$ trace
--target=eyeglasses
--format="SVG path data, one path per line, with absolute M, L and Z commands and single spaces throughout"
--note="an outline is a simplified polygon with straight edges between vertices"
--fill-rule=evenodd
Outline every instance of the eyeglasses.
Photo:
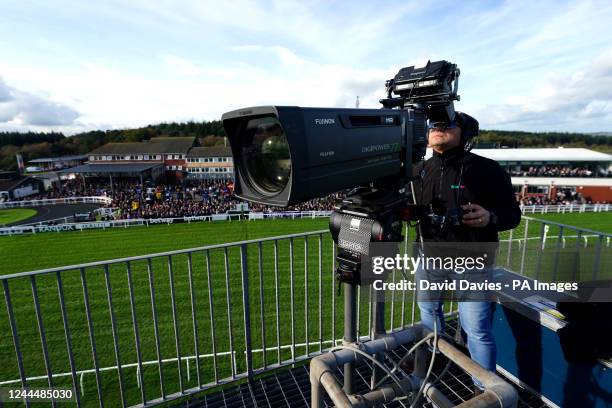
M 445 122 L 429 122 L 428 125 L 428 129 L 436 129 L 440 131 L 444 131 L 448 129 L 453 129 L 459 126 L 458 125 L 455 121 L 449 123 Z

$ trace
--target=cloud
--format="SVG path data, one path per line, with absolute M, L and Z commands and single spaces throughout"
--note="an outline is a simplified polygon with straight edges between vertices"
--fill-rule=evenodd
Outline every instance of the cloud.
M 65 126 L 75 124 L 75 120 L 81 115 L 74 108 L 57 102 L 52 101 L 44 97 L 8 86 L 0 76 L 0 124 L 16 124 L 26 126 Z
M 612 16 L 612 3 L 599 0 L 585 2 L 521 1 L 484 2 L 468 1 L 455 8 L 452 2 L 383 1 L 358 3 L 348 8 L 344 2 L 315 0 L 273 0 L 220 2 L 211 0 L 184 0 L 178 8 L 175 1 L 161 0 L 156 2 L 111 0 L 102 3 L 60 0 L 61 8 L 38 1 L 38 7 L 14 8 L 14 13 L 0 13 L 0 34 L 12 40 L 0 63 L 0 70 L 12 87 L 0 82 L 0 128 L 14 126 L 29 129 L 39 123 L 63 123 L 74 132 L 93 127 L 131 127 L 166 121 L 218 119 L 223 112 L 243 106 L 281 104 L 308 106 L 354 107 L 357 95 L 362 108 L 380 108 L 379 99 L 384 96 L 384 81 L 394 75 L 401 66 L 422 65 L 428 60 L 448 59 L 458 64 L 462 71 L 457 108 L 470 113 L 481 113 L 482 126 L 531 130 L 574 130 L 605 131 L 612 128 L 609 57 L 602 55 L 590 65 L 584 63 L 608 47 L 608 22 Z M 57 124 L 48 130 L 63 128 Z
M 4 81 L 2 77 L 0 77 L 0 103 L 5 102 L 12 101 L 13 97 L 11 90 L 8 86 Z
M 249 45 L 232 46 L 231 49 L 236 52 L 259 52 L 271 54 L 280 60 L 283 65 L 287 66 L 304 65 L 309 62 L 298 56 L 295 52 L 288 48 L 281 46 L 271 46 Z
M 161 55 L 164 62 L 166 64 L 178 74 L 190 76 L 195 75 L 202 73 L 202 69 L 195 64 L 188 60 L 170 54 Z
M 342 81 L 338 91 L 338 94 L 335 105 L 339 107 L 355 107 L 356 97 L 359 96 L 360 103 L 360 107 L 365 108 L 377 108 L 381 107 L 378 101 L 385 95 L 384 90 L 384 76 L 374 76 L 375 77 L 365 78 L 363 77 L 349 78 Z
M 546 125 L 549 130 L 579 130 L 590 120 L 596 119 L 599 121 L 612 122 L 612 50 L 608 50 L 595 58 L 587 65 L 571 74 L 561 73 L 550 74 L 534 86 L 531 92 L 525 95 L 507 98 L 505 103 L 490 105 L 478 110 L 477 114 L 482 118 L 483 125 L 487 127 L 510 127 L 521 128 Z

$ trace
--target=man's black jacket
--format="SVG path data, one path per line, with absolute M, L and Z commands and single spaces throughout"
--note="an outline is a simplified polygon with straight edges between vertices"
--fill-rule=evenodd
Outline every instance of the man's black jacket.
M 464 226 L 448 226 L 442 230 L 431 223 L 431 217 L 424 217 L 420 223 L 424 241 L 498 242 L 498 232 L 514 228 L 520 223 L 521 213 L 508 174 L 493 160 L 464 151 L 462 147 L 457 147 L 440 154 L 434 152 L 433 157 L 424 162 L 414 166 L 414 171 L 420 177 L 415 183 L 415 192 L 417 204 L 424 205 L 438 215 L 446 215 L 447 211 L 469 203 L 478 204 L 496 215 L 497 221 L 481 228 Z

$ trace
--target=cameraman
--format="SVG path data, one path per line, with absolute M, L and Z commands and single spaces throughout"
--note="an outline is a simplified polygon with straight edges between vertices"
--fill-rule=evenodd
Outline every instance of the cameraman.
M 418 235 L 425 249 L 429 243 L 481 243 L 482 247 L 496 247 L 498 240 L 498 232 L 514 228 L 520 223 L 521 213 L 508 174 L 494 161 L 471 153 L 472 140 L 478 133 L 478 123 L 473 117 L 457 111 L 454 121 L 447 123 L 429 123 L 428 143 L 433 150 L 433 157 L 414 167 L 420 179 L 415 182 L 417 204 L 426 208 L 429 215 L 420 217 Z M 491 301 L 469 300 L 458 302 L 460 324 L 467 335 L 467 345 L 472 359 L 488 370 L 496 371 L 496 346 L 491 330 L 493 305 Z M 441 299 L 437 297 L 434 301 L 418 301 L 422 323 L 433 330 L 433 318 L 437 319 L 437 327 L 444 331 L 444 318 Z M 475 394 L 482 390 L 482 385 L 475 381 Z M 491 251 L 489 266 L 493 265 L 495 252 Z M 449 245 L 459 250 L 459 245 Z

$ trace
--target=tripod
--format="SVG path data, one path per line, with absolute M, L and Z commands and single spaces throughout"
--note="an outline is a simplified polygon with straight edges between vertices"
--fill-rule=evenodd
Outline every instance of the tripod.
M 330 218 L 330 229 L 333 239 L 338 245 L 336 280 L 344 286 L 344 332 L 343 341 L 344 345 L 354 344 L 358 342 L 357 333 L 357 286 L 369 286 L 375 278 L 382 278 L 381 276 L 372 274 L 369 267 L 369 260 L 374 254 L 381 255 L 374 247 L 379 243 L 388 243 L 380 249 L 392 255 L 397 251 L 397 245 L 403 238 L 401 232 L 402 224 L 398 210 L 406 205 L 408 198 L 403 192 L 396 193 L 394 189 L 380 189 L 364 188 L 340 202 L 335 208 Z M 385 334 L 385 303 L 384 294 L 380 291 L 375 291 L 373 302 L 373 313 L 374 317 L 370 337 L 374 339 Z M 354 392 L 354 361 L 344 364 L 344 390 L 348 395 Z M 372 384 L 376 383 L 380 374 L 378 368 L 373 369 Z M 380 354 L 376 358 L 382 361 L 384 355 Z

